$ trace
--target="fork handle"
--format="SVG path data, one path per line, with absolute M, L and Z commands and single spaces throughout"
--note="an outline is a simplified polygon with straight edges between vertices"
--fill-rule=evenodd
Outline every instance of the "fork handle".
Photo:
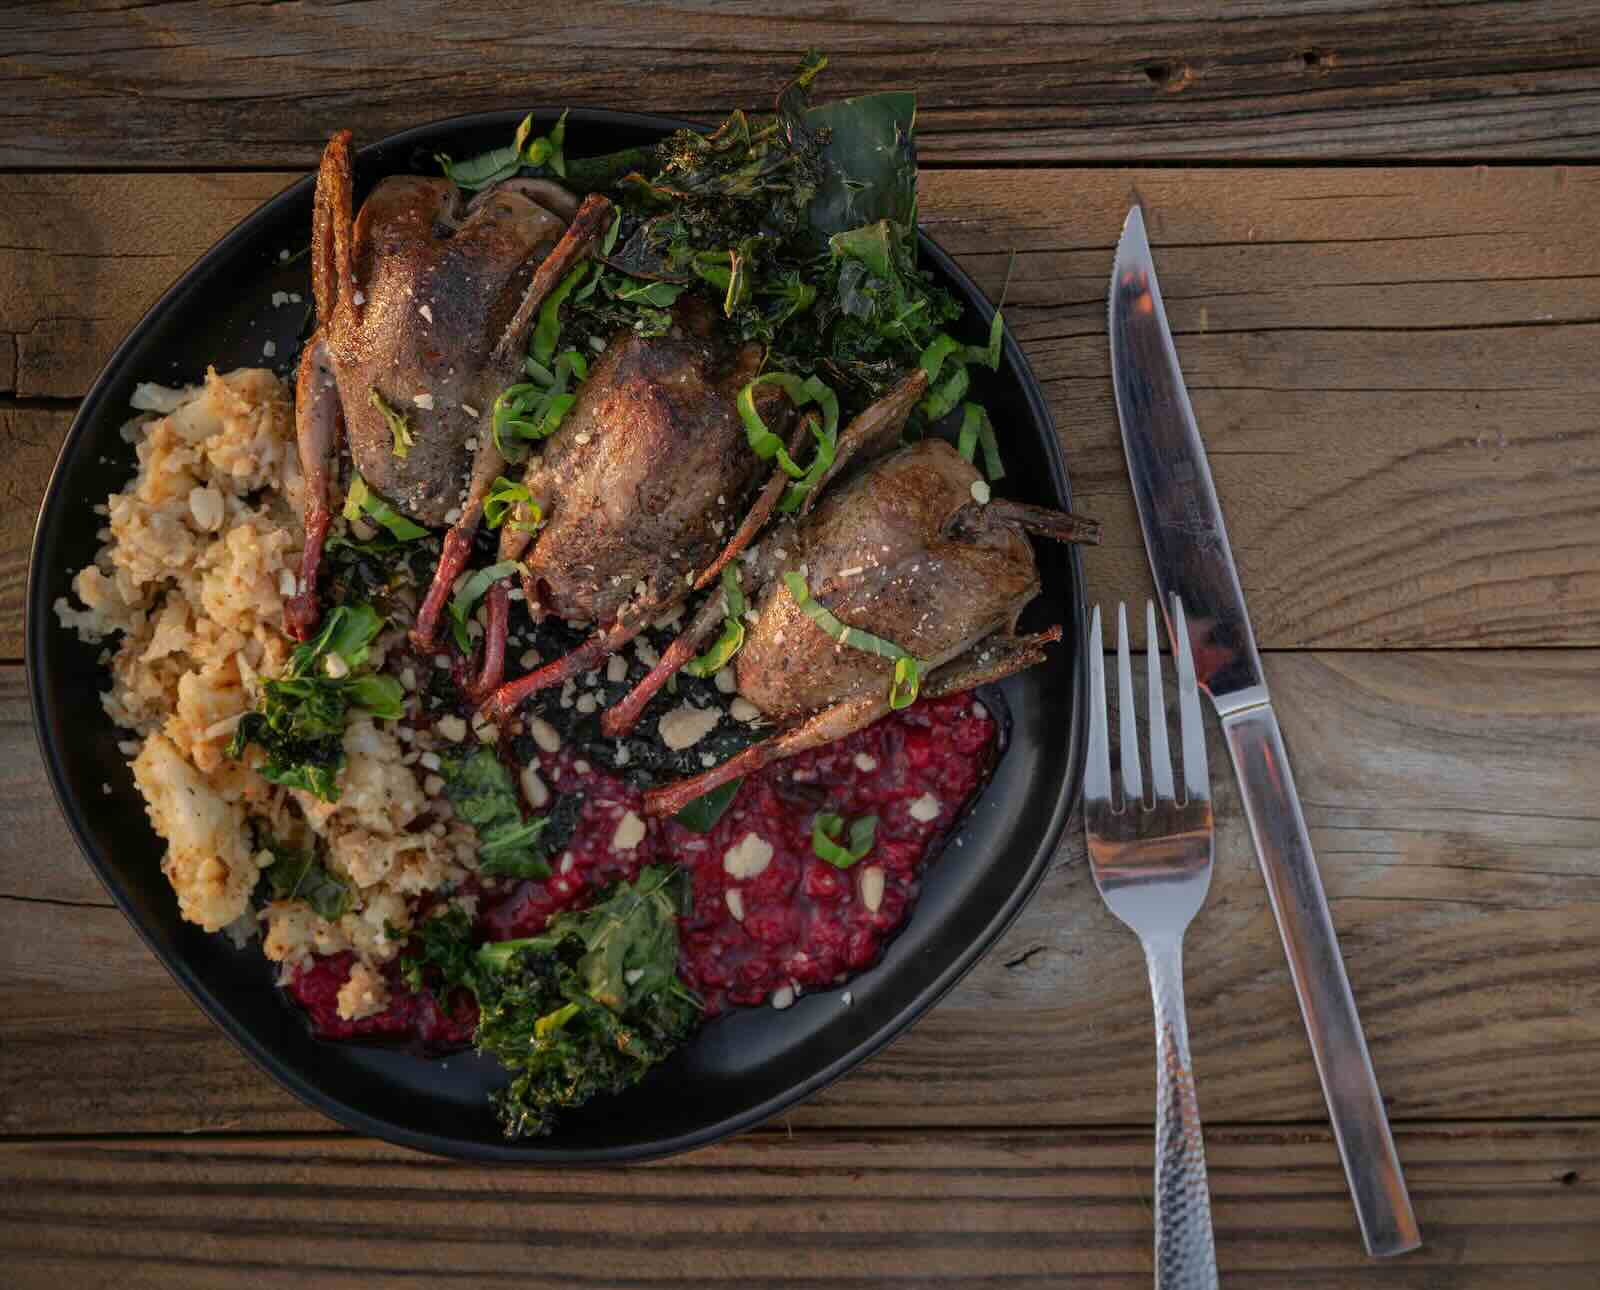
M 1327 903 L 1278 723 L 1270 705 L 1262 703 L 1222 717 L 1222 726 L 1238 776 L 1242 800 L 1286 955 L 1363 1237 L 1370 1255 L 1389 1256 L 1418 1247 L 1420 1236 Z
M 1155 1195 L 1155 1290 L 1212 1290 L 1218 1283 L 1204 1146 L 1189 1047 L 1182 975 L 1182 937 L 1144 941 L 1154 1007 L 1157 1056 Z

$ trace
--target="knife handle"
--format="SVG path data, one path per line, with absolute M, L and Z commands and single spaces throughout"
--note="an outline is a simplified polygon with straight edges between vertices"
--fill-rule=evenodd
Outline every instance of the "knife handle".
M 1371 1256 L 1389 1256 L 1417 1248 L 1421 1240 L 1345 969 L 1276 717 L 1269 703 L 1264 703 L 1224 716 L 1221 722 L 1239 781 L 1243 803 L 1288 962 L 1366 1248 Z

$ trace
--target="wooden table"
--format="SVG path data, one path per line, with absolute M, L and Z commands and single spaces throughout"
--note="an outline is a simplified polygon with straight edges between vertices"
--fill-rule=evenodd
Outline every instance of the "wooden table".
M 1189 939 L 1189 990 L 1223 1272 L 1230 1287 L 1594 1287 L 1600 1274 L 1600 166 L 1600 11 L 1588 3 L 1137 5 L 1104 0 L 854 7 L 814 1 L 573 6 L 570 19 L 526 3 L 11 5 L 0 38 L 0 599 L 0 775 L 0 1280 L 9 1286 L 424 1285 L 1144 1286 L 1150 1283 L 1152 1044 L 1139 948 L 1093 893 L 1076 821 L 1042 890 L 1014 929 L 947 1002 L 890 1050 L 782 1122 L 689 1157 L 642 1168 L 545 1173 L 444 1163 L 339 1132 L 248 1065 L 146 953 L 73 848 L 44 783 L 26 714 L 19 621 L 30 528 L 43 483 L 75 405 L 110 349 L 166 284 L 227 228 L 301 172 L 337 125 L 365 140 L 437 115 L 524 103 L 605 104 L 710 117 L 761 101 L 806 44 L 832 51 L 827 94 L 919 87 L 926 226 L 992 292 L 1018 251 L 1007 316 L 1048 391 L 1083 510 L 1107 521 L 1107 543 L 1087 558 L 1092 595 L 1108 602 L 1149 592 L 1111 404 L 1103 314 L 1110 250 L 1131 197 L 1146 200 L 1170 311 L 1427 1247 L 1382 1265 L 1365 1261 L 1232 778 L 1218 773 L 1217 878 Z

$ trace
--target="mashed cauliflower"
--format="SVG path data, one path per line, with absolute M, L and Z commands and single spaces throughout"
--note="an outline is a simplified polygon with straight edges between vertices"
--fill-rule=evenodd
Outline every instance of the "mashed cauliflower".
M 389 1002 L 381 965 L 395 956 L 411 917 L 408 898 L 460 880 L 476 862 L 476 838 L 423 792 L 415 760 L 385 724 L 359 715 L 346 728 L 340 800 L 331 803 L 269 783 L 252 770 L 256 749 L 241 763 L 225 753 L 239 720 L 256 703 L 262 679 L 278 675 L 294 647 L 284 630 L 284 601 L 292 594 L 302 537 L 298 518 L 302 496 L 288 387 L 270 371 L 243 368 L 178 392 L 142 385 L 134 402 L 152 412 L 123 428 L 139 457 L 136 476 L 100 509 L 108 520 L 95 563 L 79 572 L 72 585 L 81 609 L 64 598 L 54 606 L 62 624 L 93 642 L 121 636 L 109 658 L 113 686 L 102 697 L 110 717 L 134 736 L 133 774 L 156 832 L 169 844 L 162 864 L 184 918 L 214 932 L 251 918 L 251 896 L 272 853 L 256 848 L 258 833 L 296 847 L 322 840 L 322 862 L 353 889 L 351 911 L 330 922 L 299 900 L 278 900 L 262 911 L 264 953 L 290 971 L 318 954 L 352 951 L 358 960 L 338 1000 L 340 1015 L 353 1019 L 380 1012 Z M 447 818 L 413 829 L 430 810 Z

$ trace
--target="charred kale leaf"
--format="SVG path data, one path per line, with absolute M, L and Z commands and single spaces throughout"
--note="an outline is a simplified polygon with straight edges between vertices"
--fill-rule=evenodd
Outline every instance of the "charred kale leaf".
M 478 833 L 480 872 L 483 876 L 531 879 L 551 877 L 548 857 L 566 844 L 575 828 L 584 798 L 578 794 L 563 795 L 549 813 L 523 821 L 519 796 L 510 775 L 491 748 L 482 745 L 468 755 L 443 758 L 442 771 L 445 781 L 445 792 L 458 816 L 471 824 Z
M 273 782 L 308 791 L 329 802 L 339 799 L 337 777 L 346 760 L 341 741 L 350 708 L 363 709 L 382 719 L 397 719 L 402 713 L 403 690 L 396 678 L 356 671 L 366 660 L 384 621 L 370 605 L 341 605 L 331 611 L 319 636 L 295 649 L 282 677 L 265 682 L 258 708 L 242 718 L 227 751 L 231 757 L 241 758 L 250 744 L 257 744 L 267 753 L 258 773 Z
M 614 884 L 591 909 L 555 915 L 541 936 L 473 947 L 471 921 L 456 910 L 426 921 L 414 936 L 403 971 L 408 984 L 441 994 L 463 987 L 475 994 L 481 1013 L 476 1038 L 478 1050 L 497 1059 L 512 1078 L 493 1098 L 508 1138 L 550 1133 L 558 1113 L 601 1094 L 621 1092 L 635 1084 L 686 1040 L 700 1017 L 700 1004 L 676 977 L 678 870 L 649 866 L 632 882 Z
M 342 917 L 351 907 L 352 893 L 349 885 L 318 862 L 314 851 L 298 851 L 280 845 L 268 838 L 263 844 L 274 857 L 273 862 L 261 871 L 274 900 L 301 900 L 321 917 L 331 921 Z

